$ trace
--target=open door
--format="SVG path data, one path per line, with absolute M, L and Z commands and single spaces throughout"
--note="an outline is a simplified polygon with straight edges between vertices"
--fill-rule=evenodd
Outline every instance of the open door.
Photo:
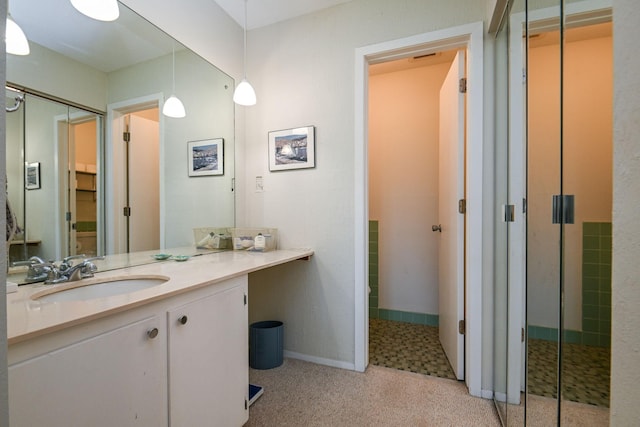
M 129 220 L 129 251 L 131 252 L 160 249 L 160 224 L 159 215 L 160 209 L 159 200 L 160 196 L 159 183 L 159 124 L 157 119 L 158 109 L 154 108 L 130 114 L 129 130 L 130 134 L 129 151 L 129 204 L 131 208 Z
M 461 88 L 461 81 L 465 76 L 465 51 L 458 51 L 440 91 L 439 169 L 439 218 L 440 222 L 439 267 L 439 335 L 442 346 L 457 378 L 462 381 L 465 375 L 464 368 L 464 215 L 464 206 L 460 207 L 460 201 L 465 199 L 464 174 L 465 136 L 465 105 L 464 92 Z

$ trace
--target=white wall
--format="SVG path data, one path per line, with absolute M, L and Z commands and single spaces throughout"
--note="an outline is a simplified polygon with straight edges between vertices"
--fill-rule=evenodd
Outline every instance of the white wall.
M 640 10 L 636 0 L 613 0 L 614 46 L 614 154 L 613 266 L 612 300 L 613 312 L 612 326 L 611 395 L 611 426 L 635 425 L 640 418 L 640 406 L 637 399 L 638 387 L 640 383 L 640 335 L 637 330 L 640 325 L 640 288 L 638 280 L 638 261 L 640 257 L 640 223 L 638 219 L 640 184 L 640 117 L 640 58 L 637 54 L 640 38 Z
M 354 203 L 354 60 L 357 47 L 482 20 L 485 16 L 485 3 L 466 0 L 463 5 L 433 0 L 414 0 L 399 2 L 355 0 L 330 9 L 251 31 L 248 37 L 250 79 L 257 92 L 258 104 L 247 111 L 247 132 L 245 161 L 247 189 L 245 194 L 246 214 L 237 218 L 240 225 L 277 227 L 280 231 L 282 247 L 309 246 L 317 252 L 310 262 L 298 264 L 291 269 L 255 274 L 250 281 L 250 297 L 260 303 L 250 306 L 250 320 L 274 317 L 285 322 L 285 348 L 290 351 L 353 365 L 354 361 Z M 266 146 L 268 131 L 303 125 L 316 125 L 316 169 L 269 173 Z M 254 193 L 251 185 L 256 176 L 264 176 L 264 193 Z
M 369 81 L 369 218 L 379 221 L 379 308 L 438 315 L 438 249 L 439 235 L 431 230 L 432 224 L 438 224 L 438 174 L 439 96 L 440 88 L 450 66 L 449 62 L 401 71 L 371 75 Z
M 564 134 L 564 193 L 575 195 L 576 210 L 575 224 L 565 226 L 565 329 L 582 330 L 582 222 L 611 222 L 612 203 L 612 37 L 601 37 L 593 39 L 566 43 L 564 54 L 565 61 Z M 558 245 L 559 227 L 551 223 L 551 195 L 560 194 L 559 45 L 552 45 L 529 49 L 529 144 L 528 245 L 529 260 L 533 262 L 528 268 L 528 324 L 553 328 L 557 327 L 558 298 L 556 289 L 559 269 Z
M 106 104 L 107 78 L 106 74 L 81 63 L 74 61 L 55 52 L 34 43 L 30 42 L 31 53 L 27 56 L 7 55 L 7 81 L 28 88 L 34 89 L 40 92 L 99 110 L 104 110 Z M 45 70 L 47 78 L 43 78 Z

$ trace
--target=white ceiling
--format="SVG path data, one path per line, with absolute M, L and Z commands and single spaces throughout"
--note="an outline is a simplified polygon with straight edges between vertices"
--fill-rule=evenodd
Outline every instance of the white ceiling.
M 247 29 L 249 30 L 261 27 L 331 7 L 342 3 L 346 3 L 352 0 L 247 0 Z M 213 0 L 230 16 L 242 27 L 244 26 L 244 0 Z

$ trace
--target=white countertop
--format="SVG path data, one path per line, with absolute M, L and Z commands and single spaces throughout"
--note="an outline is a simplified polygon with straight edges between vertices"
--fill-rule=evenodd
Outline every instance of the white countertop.
M 266 252 L 227 251 L 212 253 L 203 253 L 184 262 L 170 260 L 106 271 L 96 273 L 94 278 L 70 283 L 74 286 L 83 283 L 91 283 L 112 277 L 125 277 L 131 275 L 155 275 L 165 276 L 170 279 L 165 283 L 131 293 L 81 301 L 51 302 L 40 301 L 30 297 L 43 291 L 60 287 L 70 287 L 69 283 L 54 285 L 34 284 L 20 286 L 17 292 L 7 295 L 7 333 L 9 345 L 61 329 L 83 323 L 188 291 L 246 274 L 313 255 L 313 251 L 309 249 L 289 249 Z M 145 252 L 144 256 L 149 257 Z

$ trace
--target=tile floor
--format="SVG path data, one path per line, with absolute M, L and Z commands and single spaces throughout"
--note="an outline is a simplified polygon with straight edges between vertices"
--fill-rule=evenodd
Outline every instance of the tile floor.
M 449 379 L 456 379 L 439 341 L 437 327 L 379 319 L 369 319 L 369 359 L 371 364 L 386 367 Z
M 610 365 L 610 348 L 565 343 L 563 347 L 563 398 L 570 401 L 605 407 L 609 407 Z M 557 343 L 550 341 L 530 339 L 528 351 L 528 387 L 529 393 L 546 397 L 557 398 Z
M 456 379 L 439 342 L 437 327 L 428 326 L 380 319 L 369 319 L 369 356 L 370 364 L 444 378 Z M 609 408 L 610 354 L 609 348 L 587 346 L 575 344 L 564 344 L 563 398 L 570 401 Z M 553 398 L 557 396 L 556 378 L 557 354 L 557 344 L 550 341 L 531 339 L 529 344 L 528 377 L 528 385 L 529 393 L 540 396 Z

